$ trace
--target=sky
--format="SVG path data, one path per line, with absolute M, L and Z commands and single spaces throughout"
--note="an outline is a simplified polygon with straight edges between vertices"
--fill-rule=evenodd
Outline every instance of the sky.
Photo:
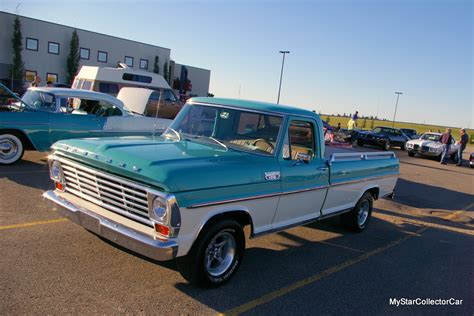
M 177 62 L 211 70 L 210 92 L 219 97 L 224 97 L 276 102 L 282 61 L 281 49 L 290 51 L 285 60 L 280 103 L 307 108 L 326 114 L 348 114 L 358 110 L 361 115 L 393 118 L 396 100 L 395 91 L 401 91 L 396 120 L 401 121 L 474 128 L 473 93 L 473 26 L 474 6 L 471 0 L 383 0 L 316 0 L 312 1 L 282 0 L 227 1 L 207 0 L 182 1 L 122 0 L 83 1 L 0 0 L 0 10 L 14 13 L 17 7 L 20 15 L 31 17 L 170 48 L 171 58 Z

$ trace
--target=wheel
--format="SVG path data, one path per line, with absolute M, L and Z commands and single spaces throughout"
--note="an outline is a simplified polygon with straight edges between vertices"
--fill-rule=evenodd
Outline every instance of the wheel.
M 361 232 L 366 228 L 370 220 L 372 212 L 373 206 L 373 196 L 367 191 L 359 200 L 354 208 L 349 212 L 341 215 L 341 221 L 344 226 L 348 229 L 352 231 Z
M 387 139 L 383 145 L 383 150 L 387 151 L 390 150 L 391 145 L 389 139 L 388 141 Z
M 452 153 L 450 156 L 451 160 L 452 160 L 457 163 L 457 154 L 456 153 Z
M 413 157 L 415 156 L 415 153 L 412 151 L 408 151 L 408 156 Z
M 18 136 L 11 134 L 0 134 L 0 165 L 8 165 L 16 163 L 17 161 L 21 159 L 24 153 L 24 146 L 21 140 Z
M 198 286 L 209 287 L 216 287 L 222 285 L 231 279 L 238 269 L 242 260 L 245 250 L 245 236 L 242 228 L 240 224 L 233 220 L 227 219 L 218 222 L 208 226 L 199 236 L 186 256 L 177 258 L 177 263 L 178 269 L 183 277 L 191 283 Z
M 363 147 L 364 145 L 363 141 L 359 140 L 357 140 L 357 144 L 359 147 Z
M 405 145 L 403 142 L 400 146 L 401 151 L 402 150 L 405 150 Z

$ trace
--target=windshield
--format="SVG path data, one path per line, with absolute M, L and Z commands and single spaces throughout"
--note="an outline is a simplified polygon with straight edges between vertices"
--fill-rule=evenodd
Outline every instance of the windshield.
M 267 155 L 273 155 L 278 139 L 278 137 L 282 122 L 282 117 L 258 113 L 248 112 L 240 110 L 200 105 L 191 105 L 187 104 L 179 113 L 168 129 L 165 131 L 164 136 L 178 139 L 182 139 L 202 141 L 212 145 L 217 146 Z
M 55 96 L 52 94 L 40 91 L 33 90 L 29 90 L 22 96 L 22 101 L 32 108 L 46 111 L 51 112 L 56 112 L 56 103 Z
M 436 141 L 436 142 L 440 140 L 440 135 L 428 133 L 423 134 L 420 138 L 420 139 L 425 140 Z

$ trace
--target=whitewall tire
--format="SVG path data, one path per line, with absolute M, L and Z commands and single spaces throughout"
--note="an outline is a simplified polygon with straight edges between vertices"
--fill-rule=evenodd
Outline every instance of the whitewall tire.
M 0 165 L 8 165 L 16 163 L 17 161 L 21 159 L 24 153 L 24 146 L 20 138 L 13 134 L 0 134 Z

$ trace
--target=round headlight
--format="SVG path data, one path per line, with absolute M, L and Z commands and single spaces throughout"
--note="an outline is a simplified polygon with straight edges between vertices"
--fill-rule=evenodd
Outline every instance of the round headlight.
M 163 198 L 159 197 L 155 197 L 152 204 L 153 212 L 156 218 L 162 221 L 165 217 L 167 213 L 167 203 Z
M 51 175 L 54 180 L 61 180 L 62 175 L 62 171 L 61 164 L 58 162 L 60 161 L 54 161 L 51 166 Z

